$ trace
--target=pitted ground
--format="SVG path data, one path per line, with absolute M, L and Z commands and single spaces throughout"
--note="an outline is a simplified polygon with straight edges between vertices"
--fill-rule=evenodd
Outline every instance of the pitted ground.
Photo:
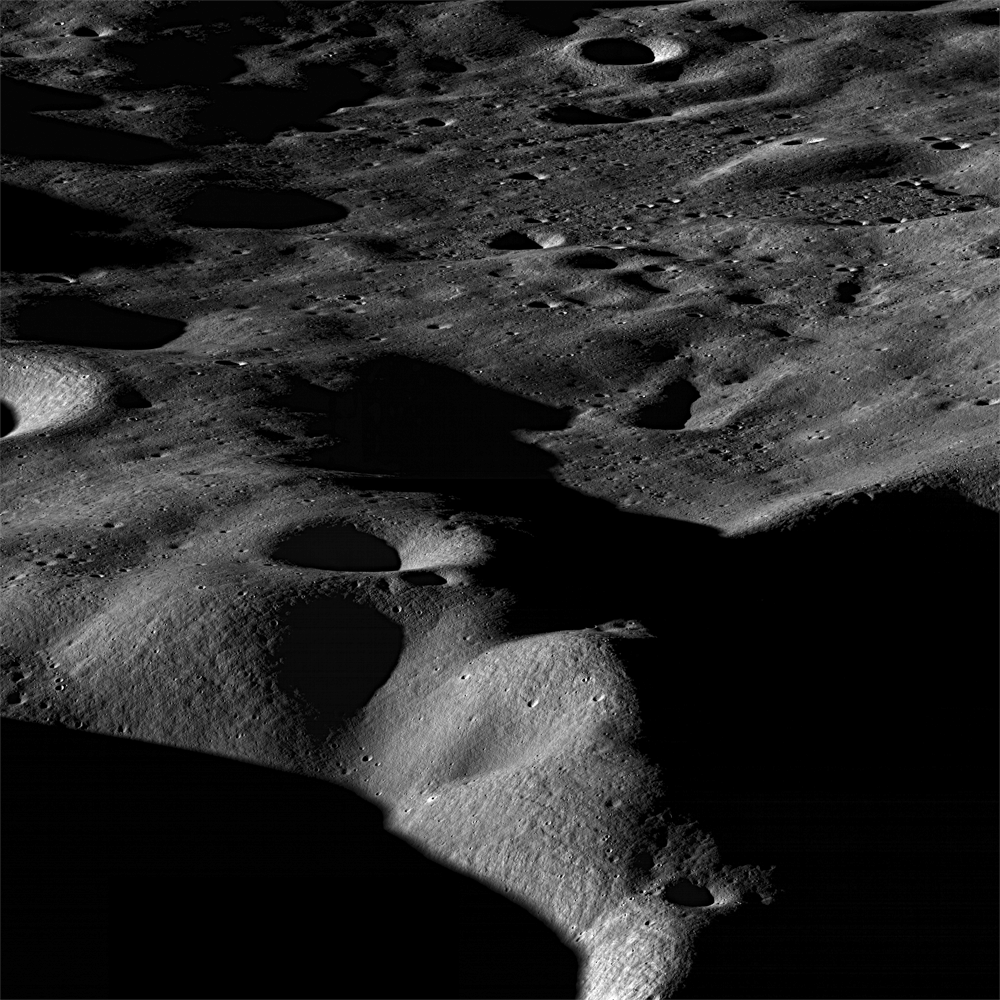
M 581 950 L 584 997 L 640 1000 L 677 991 L 690 966 L 693 935 L 713 913 L 734 912 L 748 889 L 768 893 L 762 872 L 730 865 L 682 816 L 655 821 L 702 752 L 722 754 L 701 715 L 755 737 L 768 727 L 714 701 L 677 716 L 673 694 L 719 656 L 728 619 L 755 636 L 758 619 L 744 610 L 758 567 L 728 560 L 728 543 L 827 509 L 837 499 L 945 486 L 972 503 L 995 509 L 997 216 L 994 19 L 978 0 L 891 11 L 732 1 L 632 7 L 502 3 L 248 5 L 92 3 L 9 4 L 5 17 L 5 316 L 5 713 L 247 759 L 336 781 L 377 801 L 398 835 L 515 897 Z M 636 668 L 610 639 L 645 625 L 695 659 Z M 661 895 L 681 875 L 711 889 L 712 907 L 685 911 Z M 749 685 L 728 680 L 765 717 Z

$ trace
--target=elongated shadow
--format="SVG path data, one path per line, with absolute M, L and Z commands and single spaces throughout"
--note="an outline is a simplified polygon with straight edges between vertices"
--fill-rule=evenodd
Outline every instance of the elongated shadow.
M 117 350 L 149 350 L 164 346 L 182 335 L 186 329 L 183 322 L 109 306 L 76 296 L 31 299 L 17 315 L 18 339 L 70 346 Z
M 181 255 L 187 248 L 178 241 L 164 237 L 145 238 L 123 232 L 130 224 L 130 220 L 110 212 L 85 208 L 43 193 L 4 183 L 0 187 L 4 218 L 0 233 L 0 265 L 5 271 L 26 272 L 43 272 L 52 271 L 76 275 L 100 265 L 135 267 L 165 262 Z
M 190 154 L 153 137 L 26 114 L 7 114 L 0 140 L 0 149 L 5 153 L 39 159 L 52 159 L 117 164 L 140 165 L 190 158 Z
M 56 110 L 80 110 L 96 108 L 102 106 L 104 102 L 102 98 L 92 95 L 25 81 L 6 75 L 0 78 L 0 110 L 4 115 Z
M 555 460 L 543 450 L 514 439 L 512 433 L 520 428 L 557 429 L 567 426 L 572 410 L 558 410 L 482 384 L 463 373 L 415 359 L 389 355 L 359 366 L 353 386 L 340 394 L 301 384 L 293 395 L 278 398 L 275 403 L 317 414 L 310 430 L 327 433 L 338 439 L 337 443 L 313 449 L 300 460 L 307 464 L 337 471 L 442 479 L 478 480 L 547 478 Z
M 251 189 L 218 185 L 209 185 L 194 194 L 177 214 L 178 222 L 206 228 L 244 228 L 281 229 L 336 222 L 347 216 L 348 210 L 334 202 L 294 190 Z
M 619 116 L 611 115 L 569 105 L 559 105 L 541 113 L 537 116 L 544 120 L 562 124 L 579 125 L 595 125 L 628 123 L 631 119 Z
M 1 730 L 5 809 L 3 865 L 4 995 L 11 997 L 197 998 L 574 997 L 579 960 L 549 927 L 510 900 L 476 881 L 431 861 L 384 830 L 380 810 L 333 784 L 206 753 L 195 753 L 132 740 L 4 719 Z
M 316 119 L 332 114 L 340 108 L 358 106 L 381 93 L 381 89 L 368 81 L 360 71 L 344 66 L 311 63 L 302 66 L 301 75 L 307 85 L 303 88 L 278 87 L 262 84 L 219 84 L 208 88 L 209 103 L 194 115 L 194 127 L 187 138 L 191 143 L 209 145 L 231 141 L 234 137 L 250 143 L 267 143 L 279 132 L 292 127 L 308 130 L 336 130 L 336 126 L 319 124 Z

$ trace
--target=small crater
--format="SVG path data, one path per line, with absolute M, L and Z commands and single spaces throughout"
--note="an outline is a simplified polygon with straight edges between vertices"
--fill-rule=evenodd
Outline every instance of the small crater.
M 283 562 L 310 568 L 346 572 L 381 572 L 398 570 L 401 564 L 398 552 L 382 540 L 349 526 L 322 525 L 305 529 L 281 541 L 273 550 L 272 557 Z
M 490 248 L 502 250 L 519 250 L 542 249 L 541 245 L 523 233 L 512 230 L 494 239 L 487 244 Z
M 632 65 L 647 64 L 655 61 L 655 53 L 645 45 L 623 38 L 608 38 L 588 41 L 581 46 L 580 53 L 587 60 L 600 65 Z
M 686 907 L 702 907 L 711 905 L 715 902 L 714 897 L 708 889 L 693 883 L 687 879 L 681 879 L 664 889 L 663 896 L 667 901 L 675 905 Z
M 962 143 L 951 141 L 942 141 L 931 143 L 931 149 L 942 150 L 958 150 L 970 147 L 971 143 Z
M 727 296 L 728 300 L 739 305 L 755 305 L 764 304 L 764 300 L 753 294 L 748 292 L 737 292 Z
M 440 119 L 432 117 L 425 117 L 417 120 L 416 124 L 427 127 L 442 127 L 446 125 L 446 122 Z
M 81 26 L 73 30 L 72 35 L 79 37 L 99 37 L 99 32 L 87 26 Z

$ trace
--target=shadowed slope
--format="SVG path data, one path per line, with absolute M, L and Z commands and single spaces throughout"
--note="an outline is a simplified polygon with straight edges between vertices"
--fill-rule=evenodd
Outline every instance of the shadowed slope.
M 670 811 L 698 817 L 732 863 L 774 864 L 778 898 L 754 923 L 753 904 L 705 932 L 688 996 L 949 996 L 946 978 L 962 968 L 965 995 L 979 997 L 990 926 L 986 894 L 973 903 L 950 894 L 954 881 L 969 885 L 996 863 L 982 848 L 992 821 L 995 782 L 978 768 L 988 758 L 993 700 L 973 697 L 997 659 L 994 619 L 998 588 L 991 560 L 999 538 L 997 516 L 942 490 L 900 491 L 838 504 L 782 529 L 729 540 L 709 527 L 626 512 L 558 485 L 537 448 L 538 474 L 508 479 L 478 460 L 447 465 L 448 475 L 434 476 L 432 462 L 420 462 L 425 477 L 350 480 L 442 494 L 453 503 L 452 524 L 470 523 L 494 540 L 493 556 L 473 574 L 478 585 L 496 589 L 497 626 L 507 635 L 538 635 L 630 618 L 646 627 L 612 639 L 636 688 L 643 727 L 636 748 L 662 767 Z M 465 411 L 479 418 L 465 423 L 462 449 L 444 449 L 453 458 L 492 452 L 503 427 L 470 379 Z M 435 440 L 423 408 L 402 406 L 397 415 L 370 426 L 369 455 L 388 445 L 405 422 L 410 440 Z M 932 860 L 942 844 L 963 843 L 963 859 L 950 873 Z M 951 668 L 968 674 L 964 684 L 936 675 Z M 390 398 L 370 382 L 369 407 Z M 847 915 L 862 904 L 875 918 L 860 922 Z M 943 918 L 956 932 L 943 941 L 936 930 Z M 886 982 L 885 968 L 900 970 L 893 985 Z M 427 387 L 440 376 L 428 368 Z
M 0 199 L 3 205 L 4 221 L 0 235 L 0 264 L 4 271 L 36 272 L 51 271 L 78 274 L 100 265 L 114 264 L 126 267 L 138 267 L 165 261 L 185 250 L 184 245 L 169 237 L 143 237 L 139 234 L 125 232 L 131 220 L 109 212 L 85 208 L 43 193 L 5 183 L 0 186 Z
M 340 443 L 309 452 L 308 463 L 340 471 L 424 477 L 428 479 L 545 479 L 554 461 L 545 451 L 513 439 L 512 432 L 522 428 L 555 429 L 566 426 L 571 414 L 482 384 L 450 368 L 400 356 L 386 356 L 360 366 L 353 387 L 341 394 L 315 393 L 306 401 L 304 387 L 298 394 L 305 401 L 291 405 L 308 406 L 310 413 L 325 410 L 326 421 L 314 428 L 335 435 Z
M 5 996 L 135 998 L 220 997 L 574 997 L 578 961 L 547 927 L 493 890 L 434 863 L 383 830 L 379 810 L 335 785 L 235 761 L 136 741 L 3 720 Z

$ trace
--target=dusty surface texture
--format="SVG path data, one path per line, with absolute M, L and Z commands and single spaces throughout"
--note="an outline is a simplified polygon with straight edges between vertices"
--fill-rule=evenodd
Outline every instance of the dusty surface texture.
M 636 1000 L 670 996 L 979 997 L 993 911 L 951 899 L 939 867 L 993 885 L 980 831 L 996 782 L 979 783 L 992 701 L 998 366 L 997 11 L 983 0 L 931 3 L 327 3 L 4 2 L 3 13 L 3 653 L 4 718 L 174 748 L 245 761 L 328 786 L 351 817 L 363 799 L 429 868 L 493 894 L 530 922 L 515 931 L 538 944 L 517 995 Z M 253 981 L 245 954 L 213 995 L 386 996 L 376 976 L 320 985 L 308 964 Z M 48 973 L 53 996 L 203 996 L 204 983 L 152 983 L 111 955 L 116 982 L 87 995 L 85 971 Z M 496 970 L 447 985 L 456 959 L 444 945 L 428 966 L 410 956 L 409 996 L 500 995 Z M 26 957 L 15 974 L 45 980 Z

